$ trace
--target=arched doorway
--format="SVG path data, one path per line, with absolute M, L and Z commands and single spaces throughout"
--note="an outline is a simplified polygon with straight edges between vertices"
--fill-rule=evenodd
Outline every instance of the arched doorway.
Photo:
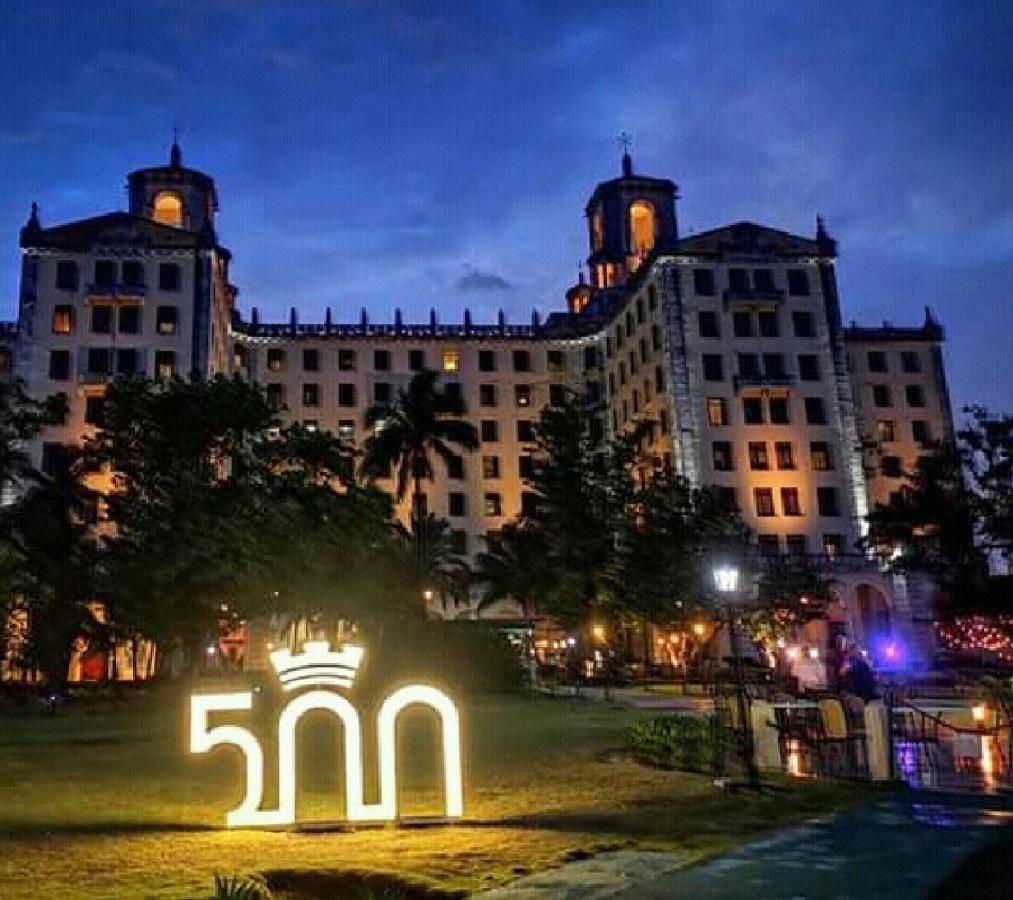
M 874 639 L 888 636 L 892 630 L 892 622 L 888 603 L 884 594 L 872 584 L 862 583 L 856 589 L 856 597 L 859 620 L 861 626 L 863 638 L 866 644 L 870 644 Z

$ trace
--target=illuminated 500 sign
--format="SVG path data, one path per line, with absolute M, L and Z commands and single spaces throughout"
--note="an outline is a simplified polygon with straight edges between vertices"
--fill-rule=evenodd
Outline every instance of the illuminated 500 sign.
M 330 651 L 328 642 L 306 642 L 303 653 L 295 655 L 284 649 L 271 654 L 271 661 L 286 692 L 316 687 L 291 699 L 280 712 L 278 735 L 278 808 L 261 810 L 264 785 L 264 756 L 259 741 L 249 729 L 231 725 L 208 727 L 208 714 L 218 711 L 247 711 L 252 709 L 252 691 L 191 696 L 190 751 L 203 754 L 219 744 L 234 744 L 243 751 L 246 762 L 246 796 L 240 805 L 226 815 L 227 826 L 274 826 L 295 823 L 295 736 L 297 723 L 305 713 L 317 709 L 331 710 L 342 722 L 345 740 L 345 789 L 348 821 L 394 820 L 397 811 L 395 737 L 396 718 L 407 706 L 422 705 L 433 708 L 441 720 L 446 816 L 459 818 L 463 813 L 459 718 L 455 706 L 444 693 L 427 685 L 412 685 L 399 689 L 384 700 L 378 712 L 379 802 L 370 804 L 364 803 L 363 780 L 362 729 L 358 712 L 347 699 L 332 688 L 350 688 L 364 652 L 362 647 L 347 645 L 339 652 Z

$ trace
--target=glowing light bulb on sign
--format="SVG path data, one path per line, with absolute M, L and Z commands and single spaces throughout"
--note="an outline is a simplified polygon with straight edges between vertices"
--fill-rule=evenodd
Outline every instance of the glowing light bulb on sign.
M 345 741 L 345 780 L 346 814 L 348 821 L 383 821 L 397 818 L 396 720 L 402 711 L 411 706 L 429 706 L 441 720 L 445 803 L 445 815 L 451 819 L 463 816 L 463 796 L 459 715 L 453 702 L 444 693 L 428 685 L 416 684 L 397 689 L 381 703 L 377 718 L 379 802 L 365 803 L 363 781 L 362 729 L 359 714 L 347 698 L 335 690 L 350 688 L 365 651 L 359 646 L 347 645 L 340 651 L 331 651 L 327 642 L 306 642 L 303 653 L 293 654 L 287 649 L 272 652 L 269 656 L 285 693 L 311 688 L 288 701 L 279 714 L 278 735 L 278 806 L 273 809 L 261 809 L 264 790 L 264 754 L 259 741 L 250 730 L 234 725 L 209 727 L 209 717 L 213 712 L 252 711 L 253 691 L 218 694 L 200 694 L 190 697 L 190 751 L 204 754 L 219 744 L 235 744 L 243 754 L 246 762 L 246 794 L 241 804 L 226 815 L 227 827 L 281 826 L 295 823 L 296 775 L 295 729 L 302 716 L 314 709 L 328 710 L 341 720 Z

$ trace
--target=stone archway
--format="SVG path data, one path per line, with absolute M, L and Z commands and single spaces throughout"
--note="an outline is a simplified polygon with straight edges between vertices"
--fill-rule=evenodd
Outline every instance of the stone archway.
M 855 589 L 855 610 L 863 641 L 868 647 L 874 639 L 889 636 L 893 630 L 893 622 L 889 603 L 886 594 L 879 588 L 867 582 L 861 582 Z

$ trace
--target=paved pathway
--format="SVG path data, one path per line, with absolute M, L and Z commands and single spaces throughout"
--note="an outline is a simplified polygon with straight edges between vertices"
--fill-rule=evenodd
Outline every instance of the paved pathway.
M 651 900 L 876 900 L 919 900 L 968 854 L 995 837 L 997 827 L 1013 826 L 1013 804 L 1007 798 L 919 793 L 874 800 L 854 812 L 786 829 L 697 866 L 687 866 L 681 854 L 608 853 L 520 879 L 509 886 L 480 895 L 489 900 Z

